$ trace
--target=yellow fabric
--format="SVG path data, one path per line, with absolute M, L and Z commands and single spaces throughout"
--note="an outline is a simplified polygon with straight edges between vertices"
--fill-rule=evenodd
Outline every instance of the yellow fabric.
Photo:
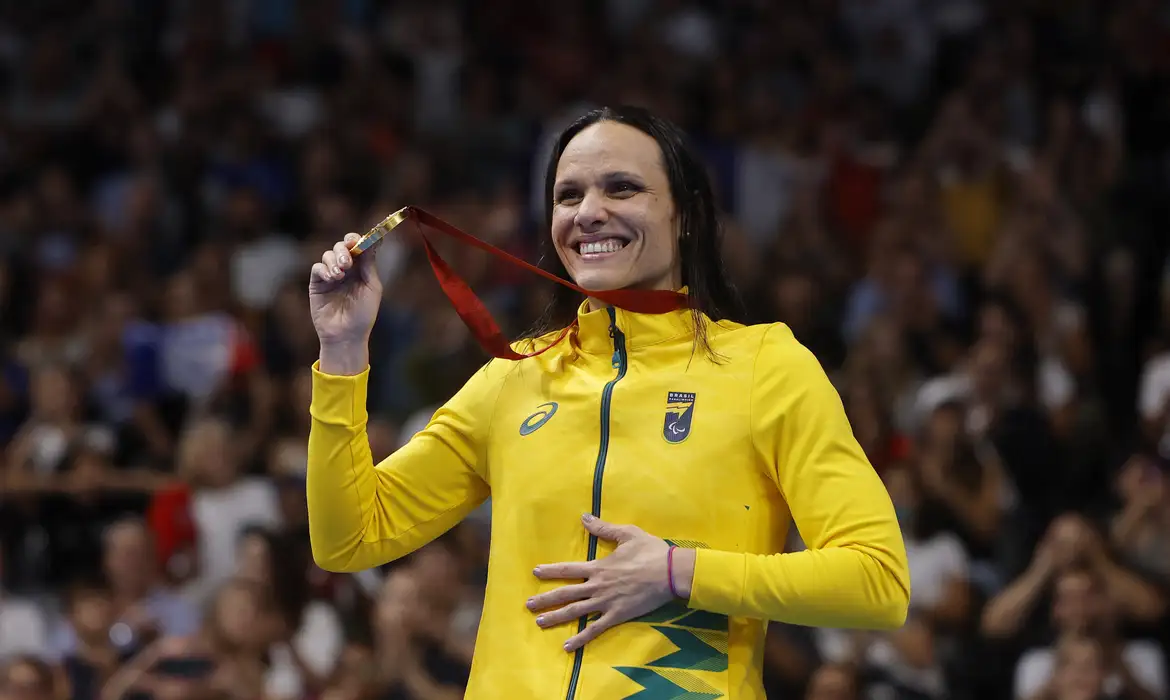
M 573 335 L 541 356 L 517 362 L 491 360 L 434 416 L 428 427 L 383 463 L 373 466 L 365 431 L 366 375 L 334 378 L 314 369 L 308 481 L 310 531 L 315 560 L 329 570 L 357 571 L 403 556 L 442 534 L 490 496 L 492 500 L 491 552 L 485 604 L 467 698 L 538 699 L 671 698 L 690 692 L 709 697 L 760 699 L 765 620 L 851 628 L 896 628 L 905 618 L 910 588 L 905 549 L 888 494 L 853 437 L 839 398 L 816 360 L 783 325 L 707 324 L 718 365 L 694 347 L 689 311 L 655 316 L 608 309 L 583 311 Z M 588 559 L 591 543 L 579 516 L 589 511 L 614 524 L 633 524 L 682 546 L 698 548 L 691 599 L 607 631 L 576 656 L 561 649 L 578 625 L 541 630 L 524 604 L 529 597 L 563 584 L 536 580 L 531 571 L 537 564 Z M 809 550 L 781 555 L 793 518 Z M 557 408 L 539 428 L 521 435 L 521 425 L 551 404 Z M 612 552 L 611 543 L 595 543 L 597 558 Z
M 999 183 L 994 176 L 950 183 L 943 186 L 941 192 L 941 204 L 945 220 L 955 237 L 957 252 L 964 263 L 974 266 L 982 265 L 989 257 L 995 245 L 1003 214 Z

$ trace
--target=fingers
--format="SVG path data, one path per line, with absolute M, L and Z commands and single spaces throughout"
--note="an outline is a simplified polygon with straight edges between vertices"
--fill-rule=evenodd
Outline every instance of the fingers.
M 620 543 L 630 540 L 642 532 L 638 527 L 627 525 L 615 525 L 604 521 L 590 514 L 582 515 L 582 521 L 587 531 L 603 540 Z
M 311 269 L 310 282 L 314 282 L 318 281 L 325 282 L 330 282 L 334 280 L 328 268 L 324 262 L 318 262 L 313 265 Z
M 351 268 L 353 264 L 353 259 L 349 252 L 349 246 L 344 240 L 336 243 L 331 251 L 335 257 L 337 265 L 342 272 Z
M 545 580 L 587 579 L 593 573 L 596 562 L 568 562 L 543 565 L 537 567 L 532 571 L 538 579 Z
M 566 652 L 574 652 L 579 648 L 592 641 L 619 622 L 618 616 L 610 610 L 591 624 L 587 625 L 584 630 L 571 638 L 565 643 L 564 648 Z
M 584 600 L 590 597 L 593 591 L 593 587 L 586 583 L 563 586 L 551 591 L 530 598 L 527 603 L 527 608 L 532 611 L 545 610 L 576 601 Z
M 591 599 L 573 603 L 557 610 L 544 613 L 536 618 L 536 623 L 543 628 L 548 628 L 575 621 L 590 614 L 601 610 L 600 602 Z
M 341 271 L 340 267 L 338 266 L 337 255 L 333 249 L 325 251 L 322 255 L 321 262 L 325 265 L 330 275 L 339 278 Z
M 355 260 L 348 250 L 360 239 L 360 234 L 350 233 L 342 240 L 335 243 L 333 247 L 322 254 L 321 262 L 314 264 L 311 273 L 311 279 L 329 282 L 339 281 L 345 278 L 347 270 L 352 269 Z

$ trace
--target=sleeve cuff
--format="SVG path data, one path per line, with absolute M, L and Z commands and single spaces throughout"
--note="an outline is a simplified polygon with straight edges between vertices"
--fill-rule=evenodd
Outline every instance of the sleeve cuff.
M 369 367 L 357 375 L 349 376 L 331 375 L 319 372 L 319 362 L 312 364 L 312 399 L 310 411 L 313 420 L 324 424 L 342 427 L 355 427 L 364 425 L 368 422 L 367 402 Z
M 698 549 L 696 553 L 695 564 L 690 597 L 688 603 L 689 607 L 722 614 L 734 615 L 742 608 L 746 578 L 747 555 L 742 553 L 703 549 Z

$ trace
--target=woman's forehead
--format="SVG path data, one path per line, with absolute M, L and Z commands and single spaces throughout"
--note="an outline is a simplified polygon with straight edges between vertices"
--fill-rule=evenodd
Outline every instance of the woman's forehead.
M 599 122 L 584 129 L 568 143 L 558 162 L 557 175 L 558 180 L 620 172 L 625 172 L 649 178 L 658 175 L 664 175 L 661 163 L 661 153 L 656 141 L 649 135 L 633 127 L 614 122 Z

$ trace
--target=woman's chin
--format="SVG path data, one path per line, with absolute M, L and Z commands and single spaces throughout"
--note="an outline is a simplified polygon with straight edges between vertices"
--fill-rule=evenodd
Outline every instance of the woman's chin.
M 632 281 L 626 275 L 612 274 L 602 270 L 590 271 L 581 275 L 575 280 L 577 285 L 590 292 L 602 292 L 626 288 L 632 285 Z

